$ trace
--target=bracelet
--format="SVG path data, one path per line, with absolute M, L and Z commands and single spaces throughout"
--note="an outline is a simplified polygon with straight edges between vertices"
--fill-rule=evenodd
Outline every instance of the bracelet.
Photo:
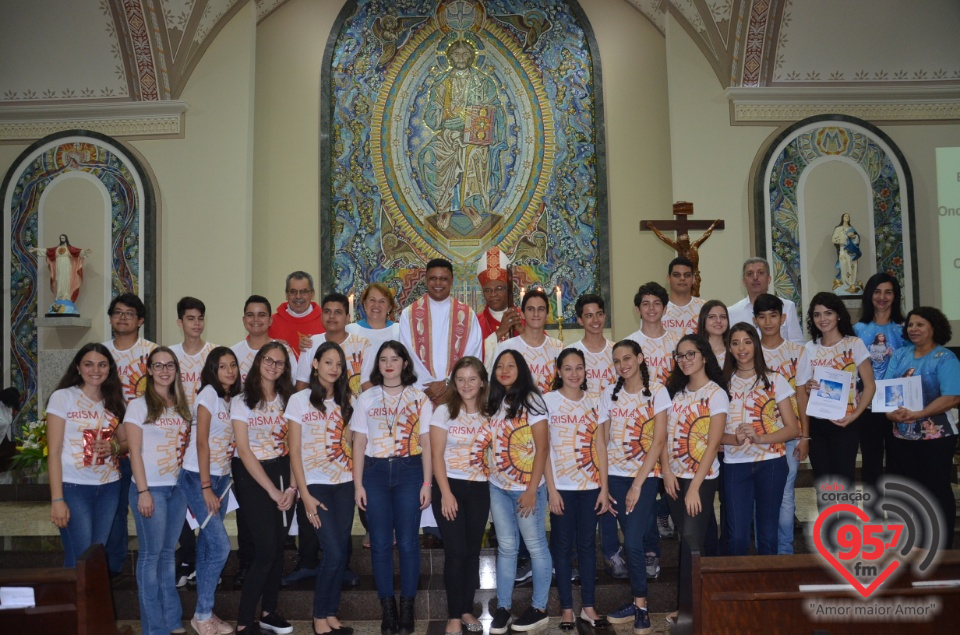
M 432 483 L 428 482 L 423 482 L 422 485 L 428 487 L 432 487 Z
M 201 486 L 200 490 L 211 489 L 212 489 L 212 485 L 208 485 L 204 486 Z
M 212 486 L 212 481 L 201 481 L 200 483 L 201 487 L 206 486 Z
M 120 452 L 120 447 L 119 443 L 116 438 L 111 439 L 111 444 L 113 448 L 113 454 L 117 456 Z
M 148 493 L 150 491 L 148 487 L 143 490 L 138 490 L 138 494 Z
M 799 439 L 802 440 L 809 440 L 812 438 L 809 436 L 800 436 Z
M 64 501 L 64 499 L 63 497 L 59 497 L 59 498 L 52 499 L 51 502 L 52 503 Z

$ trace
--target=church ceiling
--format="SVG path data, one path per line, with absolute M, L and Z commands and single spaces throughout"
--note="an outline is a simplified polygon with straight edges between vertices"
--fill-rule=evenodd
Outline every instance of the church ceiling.
M 664 34 L 667 11 L 696 42 L 725 88 L 874 86 L 879 87 L 960 87 L 960 5 L 956 0 L 927 0 L 910 3 L 910 14 L 905 17 L 901 0 L 636 0 L 604 0 L 629 3 Z M 178 99 L 194 67 L 220 29 L 245 3 L 255 2 L 258 22 L 268 19 L 286 0 L 45 0 L 42 20 L 35 2 L 5 2 L 0 5 L 0 105 L 91 104 L 110 102 L 159 102 Z

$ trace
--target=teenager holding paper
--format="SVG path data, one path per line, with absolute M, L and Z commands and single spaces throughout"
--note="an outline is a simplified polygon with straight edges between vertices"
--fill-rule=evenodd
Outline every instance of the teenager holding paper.
M 195 401 L 196 425 L 191 435 L 180 477 L 180 486 L 190 510 L 199 523 L 207 522 L 198 536 L 196 562 L 197 596 L 196 608 L 191 624 L 199 635 L 225 635 L 234 631 L 213 613 L 214 596 L 221 573 L 230 551 L 230 541 L 223 523 L 227 508 L 224 495 L 230 486 L 234 437 L 230 407 L 231 399 L 240 393 L 240 374 L 238 360 L 231 349 L 221 346 L 210 350 L 200 374 L 200 389 Z
M 844 478 L 848 486 L 855 482 L 856 458 L 860 440 L 859 417 L 871 402 L 875 391 L 875 382 L 869 352 L 861 339 L 855 334 L 848 311 L 840 298 L 831 292 L 819 292 L 811 300 L 807 314 L 807 324 L 812 340 L 805 345 L 809 363 L 797 377 L 797 390 L 807 398 L 819 389 L 819 381 L 815 378 L 815 369 L 821 367 L 848 372 L 850 379 L 850 392 L 845 415 L 837 419 L 829 420 L 814 416 L 809 416 L 810 461 L 816 480 L 827 476 Z M 858 376 L 862 381 L 862 393 L 858 388 Z

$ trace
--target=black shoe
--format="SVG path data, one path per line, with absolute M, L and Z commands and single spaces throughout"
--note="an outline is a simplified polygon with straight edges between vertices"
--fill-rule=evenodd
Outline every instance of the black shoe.
M 532 606 L 530 606 L 521 617 L 513 622 L 512 629 L 515 631 L 519 631 L 523 632 L 532 630 L 549 623 L 549 618 L 545 612 Z
M 504 635 L 509 629 L 510 624 L 512 620 L 512 616 L 509 610 L 501 607 L 495 613 L 489 631 L 491 635 Z
M 381 598 L 382 617 L 381 626 L 381 635 L 398 635 L 399 632 L 397 607 L 395 597 Z
M 237 630 L 235 633 L 245 635 L 262 635 L 262 633 L 258 623 L 254 621 L 254 623 L 246 627 L 242 630 Z
M 353 635 L 355 630 L 351 627 L 341 625 L 339 628 L 332 629 L 331 635 Z
M 248 568 L 243 566 L 242 565 L 234 575 L 232 584 L 234 589 L 242 589 L 244 581 Z
M 261 629 L 282 635 L 286 635 L 293 632 L 293 626 L 288 622 L 278 613 L 275 611 L 259 618 L 259 625 Z
M 400 600 L 398 625 L 400 635 L 412 635 L 415 630 L 415 598 L 411 597 L 401 597 Z

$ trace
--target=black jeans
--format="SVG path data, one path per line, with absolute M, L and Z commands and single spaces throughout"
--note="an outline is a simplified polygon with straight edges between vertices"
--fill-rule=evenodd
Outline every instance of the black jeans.
M 844 488 L 852 486 L 856 479 L 856 459 L 860 441 L 861 418 L 858 418 L 845 427 L 839 426 L 828 420 L 810 416 L 809 421 L 809 433 L 811 437 L 809 456 L 815 479 L 817 480 L 827 477 L 844 479 Z
M 248 626 L 258 619 L 256 611 L 258 602 L 262 604 L 261 609 L 270 614 L 276 610 L 283 564 L 283 552 L 287 531 L 284 521 L 290 522 L 292 511 L 282 512 L 277 509 L 277 505 L 250 474 L 239 459 L 235 459 L 232 464 L 236 497 L 241 508 L 245 509 L 244 520 L 254 545 L 254 556 L 243 583 L 238 610 L 238 625 Z M 283 457 L 260 463 L 273 484 L 279 488 L 281 476 L 285 484 L 289 483 L 290 476 L 289 457 Z
M 951 473 L 954 469 L 953 458 L 958 442 L 958 436 L 949 436 L 944 438 L 925 440 L 906 440 L 892 437 L 888 448 L 891 466 L 890 473 L 915 481 L 924 487 L 932 497 L 932 502 L 940 508 L 945 522 L 942 529 L 941 548 L 952 549 L 956 524 L 956 504 L 951 485 Z
M 475 593 L 479 585 L 479 558 L 490 506 L 489 484 L 485 481 L 471 481 L 450 478 L 448 482 L 453 496 L 457 499 L 458 510 L 454 520 L 450 521 L 443 516 L 441 504 L 442 495 L 438 484 L 434 482 L 432 490 L 432 507 L 443 542 L 444 556 L 444 584 L 447 596 L 448 619 L 460 619 L 463 614 L 473 614 Z
M 315 569 L 319 566 L 321 561 L 320 548 L 320 543 L 316 532 L 306 516 L 306 511 L 301 499 L 296 502 L 296 511 L 298 526 L 298 562 L 297 566 L 302 569 Z
M 859 417 L 860 425 L 859 444 L 860 448 L 862 483 L 876 490 L 877 483 L 884 474 L 884 466 L 885 448 L 889 443 L 892 436 L 892 423 L 886 418 L 885 413 L 875 413 L 868 409 Z
M 692 616 L 693 601 L 692 588 L 692 552 L 696 550 L 702 554 L 709 521 L 713 507 L 719 479 L 704 479 L 699 489 L 701 511 L 695 516 L 690 516 L 687 511 L 684 500 L 692 479 L 679 478 L 679 493 L 676 500 L 667 495 L 666 500 L 680 540 L 678 591 L 678 606 L 680 613 L 686 616 Z

